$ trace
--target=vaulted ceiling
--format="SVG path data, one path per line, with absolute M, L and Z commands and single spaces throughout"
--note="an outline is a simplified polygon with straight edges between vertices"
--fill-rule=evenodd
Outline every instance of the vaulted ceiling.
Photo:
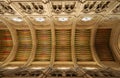
M 0 0 L 0 66 L 3 67 L 15 66 L 19 67 L 19 66 L 42 67 L 50 66 L 59 67 L 72 67 L 76 66 L 89 67 L 113 67 L 118 68 L 120 65 L 120 37 L 119 33 L 120 29 L 120 1 L 118 0 L 64 0 Z

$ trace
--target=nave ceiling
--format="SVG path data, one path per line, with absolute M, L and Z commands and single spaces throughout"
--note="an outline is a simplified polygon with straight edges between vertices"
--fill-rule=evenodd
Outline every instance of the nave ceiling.
M 120 69 L 120 53 L 120 38 L 119 33 L 118 35 L 120 29 L 119 24 L 120 26 L 120 1 L 118 0 L 0 0 L 0 30 L 1 36 L 0 40 L 1 44 L 0 49 L 1 54 L 0 57 L 2 58 L 0 61 L 0 66 L 3 67 L 22 67 L 20 66 L 26 67 L 28 66 L 32 68 L 33 67 L 44 67 L 53 66 L 56 68 L 63 67 L 68 67 L 80 66 L 84 68 L 90 67 L 94 69 L 94 68 L 107 67 Z M 111 45 L 115 45 L 115 47 L 113 46 Z M 117 36 L 117 38 L 114 37 Z

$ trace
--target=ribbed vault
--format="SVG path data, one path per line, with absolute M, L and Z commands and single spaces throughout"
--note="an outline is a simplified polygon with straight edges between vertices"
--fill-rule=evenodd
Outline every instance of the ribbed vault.
M 51 68 L 58 68 L 58 69 L 63 67 L 68 68 L 66 67 L 70 68 L 79 69 L 76 71 L 82 71 L 83 74 L 85 72 L 81 70 L 78 68 L 80 67 L 84 68 L 89 67 L 98 68 L 102 67 L 111 68 L 116 68 L 120 69 L 120 34 L 120 29 L 119 24 L 120 18 L 119 13 L 120 15 L 120 4 L 117 0 L 111 1 L 104 1 L 85 0 L 85 2 L 81 2 L 81 0 L 62 1 L 52 0 L 51 1 L 47 0 L 34 1 L 32 0 L 25 1 L 25 0 L 22 1 L 18 0 L 0 0 L 1 7 L 0 10 L 2 10 L 0 13 L 1 15 L 0 22 L 0 66 L 3 67 L 26 67 L 30 68 L 35 67 L 48 68 L 42 72 L 50 73 L 48 72 L 51 71 Z M 20 20 L 18 21 L 14 20 L 14 18 L 16 18 Z M 6 27 L 3 26 L 3 22 L 5 26 L 6 24 Z M 40 77 L 42 76 L 44 75 L 40 75 Z M 56 74 L 59 75 L 59 73 Z

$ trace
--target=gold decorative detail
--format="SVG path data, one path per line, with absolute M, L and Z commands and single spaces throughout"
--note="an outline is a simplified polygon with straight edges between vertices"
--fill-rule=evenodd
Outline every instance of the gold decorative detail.
M 36 13 L 42 14 L 44 12 L 44 8 L 43 5 L 35 3 L 26 4 L 24 3 L 18 3 L 22 10 L 24 12 L 28 14 L 31 14 L 35 12 Z
M 7 13 L 11 14 L 15 14 L 15 12 L 9 5 L 4 2 L 0 2 L 0 14 L 4 14 Z
M 113 13 L 117 13 L 120 12 L 120 3 L 113 11 Z

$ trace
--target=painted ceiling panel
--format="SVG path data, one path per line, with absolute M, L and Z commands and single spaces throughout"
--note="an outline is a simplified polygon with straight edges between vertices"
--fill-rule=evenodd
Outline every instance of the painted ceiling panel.
M 76 29 L 75 36 L 75 49 L 76 57 L 77 61 L 93 61 L 93 60 L 90 47 L 90 40 L 91 30 L 89 29 Z
M 49 30 L 36 30 L 37 35 L 36 33 L 37 39 L 37 51 L 36 52 L 34 61 L 50 61 L 51 53 L 51 31 Z
M 4 61 L 8 56 L 10 53 L 12 49 L 13 43 L 12 42 L 12 38 L 10 33 L 9 30 L 0 30 L 0 61 Z
M 71 61 L 71 30 L 68 30 L 63 29 L 59 30 L 55 30 L 56 34 L 56 54 L 55 52 L 56 56 L 55 54 L 55 60 L 58 61 Z
M 110 43 L 109 45 L 110 41 L 111 29 L 98 29 L 96 35 L 95 41 L 95 45 L 96 51 L 101 61 L 114 61 L 113 55 L 111 50 L 110 47 Z
M 31 35 L 29 30 L 17 30 L 18 40 L 19 41 L 18 44 L 18 52 L 17 50 L 16 55 L 14 61 L 26 61 L 29 57 L 31 51 L 32 45 Z

